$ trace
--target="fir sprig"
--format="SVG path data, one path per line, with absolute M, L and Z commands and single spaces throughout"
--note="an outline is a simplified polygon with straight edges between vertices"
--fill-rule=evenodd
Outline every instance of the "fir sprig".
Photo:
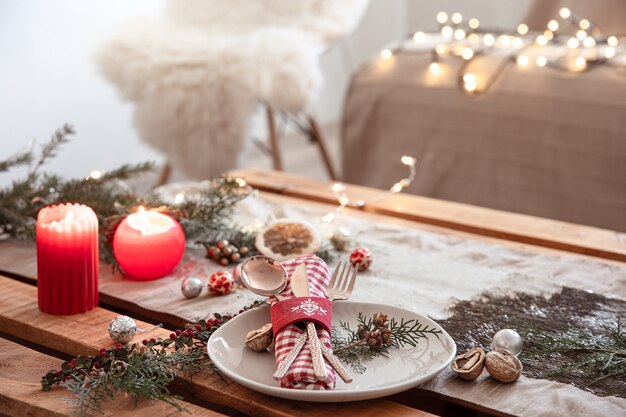
M 380 313 L 375 314 L 371 317 L 367 317 L 360 311 L 357 317 L 357 330 L 352 330 L 348 322 L 340 322 L 339 328 L 333 327 L 331 341 L 334 347 L 334 354 L 360 374 L 366 371 L 365 363 L 377 357 L 388 357 L 391 348 L 417 347 L 421 339 L 426 339 L 430 336 L 438 337 L 441 331 L 419 323 L 416 319 L 406 320 L 402 318 L 399 323 L 394 317 L 390 321 L 387 315 Z
M 176 330 L 167 339 L 157 338 L 147 339 L 129 346 L 118 344 L 112 349 L 102 348 L 96 356 L 81 355 L 62 364 L 60 370 L 51 370 L 41 378 L 42 391 L 49 391 L 56 385 L 62 386 L 73 394 L 73 398 L 69 399 L 77 416 L 86 417 L 101 412 L 105 401 L 113 398 L 118 393 L 126 393 L 135 404 L 141 399 L 145 399 L 161 401 L 182 410 L 182 406 L 177 402 L 180 398 L 170 392 L 168 385 L 178 376 L 191 377 L 202 368 L 221 376 L 207 354 L 207 344 L 210 337 L 217 329 L 237 315 L 225 315 L 215 314 L 212 318 L 189 324 L 183 329 Z M 263 304 L 263 300 L 243 308 L 242 312 Z

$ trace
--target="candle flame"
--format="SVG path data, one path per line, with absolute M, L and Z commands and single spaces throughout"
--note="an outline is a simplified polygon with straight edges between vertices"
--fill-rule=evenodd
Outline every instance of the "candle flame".
M 138 231 L 143 235 L 150 235 L 163 233 L 172 228 L 174 221 L 169 217 L 163 214 L 153 211 L 147 211 L 141 206 L 139 206 L 136 212 L 127 217 L 128 223 L 130 227 Z

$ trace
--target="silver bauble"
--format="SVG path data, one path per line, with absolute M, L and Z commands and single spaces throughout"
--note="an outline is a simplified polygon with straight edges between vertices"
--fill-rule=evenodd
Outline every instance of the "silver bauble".
M 130 317 L 123 315 L 118 316 L 110 322 L 108 331 L 110 336 L 115 342 L 120 343 L 127 343 L 131 341 L 135 335 L 137 331 L 136 322 Z
M 495 334 L 491 344 L 492 348 L 497 349 L 495 348 L 503 349 L 507 351 L 517 357 L 521 352 L 523 343 L 522 337 L 514 330 L 510 329 L 502 329 Z
M 341 227 L 334 231 L 330 239 L 331 243 L 336 250 L 341 251 L 348 251 L 351 241 L 351 234 L 349 230 L 345 228 Z
M 201 292 L 203 287 L 203 283 L 199 278 L 193 277 L 189 277 L 184 279 L 181 285 L 181 290 L 184 296 L 189 299 L 194 298 L 199 296 Z

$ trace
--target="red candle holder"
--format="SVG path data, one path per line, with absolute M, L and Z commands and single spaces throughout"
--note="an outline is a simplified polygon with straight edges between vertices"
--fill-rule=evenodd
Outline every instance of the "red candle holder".
M 99 249 L 98 220 L 93 210 L 85 205 L 75 204 L 63 204 L 43 208 L 39 211 L 36 226 L 38 284 L 38 303 L 40 311 L 51 314 L 64 315 L 83 313 L 96 307 L 98 303 L 98 269 Z
M 126 217 L 120 224 L 116 230 L 113 241 L 113 248 L 115 257 L 127 278 L 139 280 L 152 280 L 164 277 L 174 270 L 181 260 L 185 249 L 185 235 L 179 223 L 168 215 L 154 211 L 147 211 L 140 207 L 138 211 Z

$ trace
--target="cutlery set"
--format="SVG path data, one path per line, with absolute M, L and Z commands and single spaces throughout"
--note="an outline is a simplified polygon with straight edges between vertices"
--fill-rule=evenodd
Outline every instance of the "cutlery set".
M 352 382 L 352 377 L 339 360 L 326 345 L 320 342 L 314 321 L 304 321 L 306 328 L 298 338 L 288 354 L 280 364 L 273 375 L 274 379 L 279 380 L 284 377 L 308 340 L 311 348 L 313 371 L 318 380 L 326 380 L 328 376 L 324 360 L 328 362 L 346 384 Z M 259 295 L 275 297 L 279 301 L 285 301 L 285 297 L 281 295 L 288 283 L 287 272 L 277 260 L 264 256 L 254 256 L 243 262 L 241 269 L 241 278 L 246 287 Z M 324 290 L 326 298 L 331 301 L 348 299 L 352 292 L 356 280 L 357 270 L 347 262 L 340 262 L 336 268 L 328 285 Z M 306 265 L 302 263 L 296 267 L 291 276 L 290 285 L 291 291 L 295 297 L 310 297 L 309 284 Z

